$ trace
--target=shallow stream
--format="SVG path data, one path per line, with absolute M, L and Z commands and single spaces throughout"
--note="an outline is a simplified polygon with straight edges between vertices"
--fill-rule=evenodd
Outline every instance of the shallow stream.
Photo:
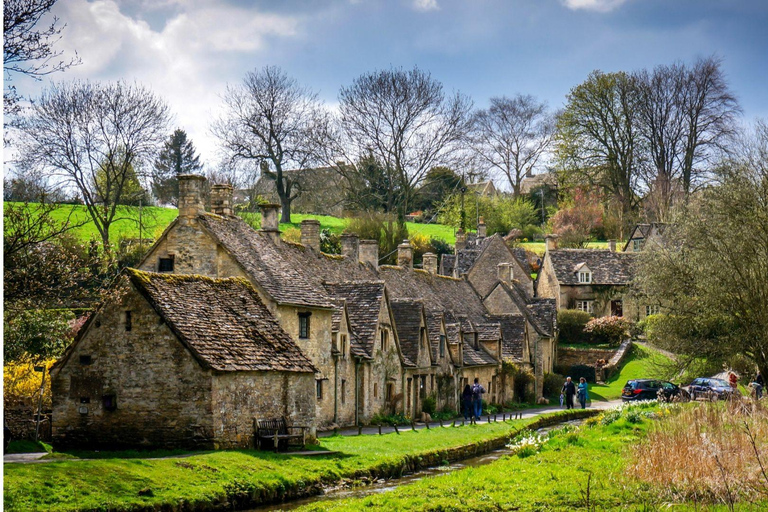
M 284 511 L 293 510 L 304 505 L 331 500 L 338 500 L 348 498 L 362 498 L 370 495 L 386 493 L 404 485 L 415 482 L 427 477 L 446 474 L 466 468 L 483 466 L 491 463 L 510 453 L 509 449 L 504 448 L 494 450 L 479 456 L 469 458 L 443 466 L 430 468 L 406 475 L 399 478 L 377 480 L 367 485 L 360 485 L 354 486 L 344 485 L 327 488 L 323 494 L 291 501 L 287 503 L 266 505 L 252 509 L 246 512 Z M 582 424 L 584 420 L 580 419 L 565 422 L 536 430 L 540 434 L 568 425 L 578 426 Z

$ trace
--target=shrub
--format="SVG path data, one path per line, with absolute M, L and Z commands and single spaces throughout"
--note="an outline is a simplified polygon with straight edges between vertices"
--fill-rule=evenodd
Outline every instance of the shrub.
M 527 392 L 529 384 L 534 383 L 534 376 L 531 370 L 526 368 L 522 368 L 509 361 L 503 361 L 502 371 L 513 379 L 513 398 L 519 402 L 528 401 L 529 397 Z
M 435 414 L 436 408 L 436 399 L 434 395 L 429 395 L 423 400 L 422 407 L 422 411 L 431 415 Z
M 379 241 L 379 254 L 380 258 L 386 256 L 385 260 L 380 262 L 383 264 L 395 264 L 397 259 L 396 250 L 398 245 L 404 240 L 408 238 L 408 233 L 405 226 L 399 226 L 393 216 L 389 215 L 372 212 L 363 212 L 351 218 L 345 232 L 354 233 L 358 235 L 361 240 L 366 239 L 375 240 Z
M 623 317 L 611 316 L 596 318 L 589 321 L 584 328 L 584 332 L 589 335 L 592 343 L 600 344 L 603 343 L 613 346 L 617 346 L 630 335 L 631 322 Z
M 403 413 L 389 414 L 376 413 L 371 419 L 370 422 L 371 425 L 388 425 L 392 426 L 397 425 L 409 425 L 410 421 Z
M 559 395 L 560 392 L 565 381 L 565 377 L 559 374 L 555 373 L 544 373 L 543 393 L 544 397 L 550 397 Z
M 647 316 L 637 324 L 638 330 L 645 335 L 647 340 L 652 343 L 657 340 L 659 327 L 660 323 L 664 320 L 663 315 L 651 315 Z
M 594 367 L 587 365 L 577 364 L 579 365 L 572 365 L 569 369 L 568 374 L 577 385 L 580 378 L 583 377 L 589 382 L 592 383 L 596 382 L 596 371 Z M 560 387 L 562 387 L 562 383 L 565 379 L 561 382 Z
M 584 332 L 584 328 L 591 319 L 591 315 L 585 311 L 567 309 L 569 310 L 559 310 L 557 314 L 557 321 L 559 332 L 559 342 L 567 344 L 585 343 L 589 342 L 589 336 Z
M 332 232 L 328 229 L 322 229 L 320 233 L 320 251 L 327 254 L 341 254 L 341 242 L 340 235 Z

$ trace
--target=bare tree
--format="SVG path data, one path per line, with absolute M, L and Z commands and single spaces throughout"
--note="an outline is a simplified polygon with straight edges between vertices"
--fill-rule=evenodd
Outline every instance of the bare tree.
M 21 153 L 26 161 L 53 174 L 61 176 L 78 190 L 108 252 L 110 245 L 110 228 L 113 223 L 124 218 L 131 209 L 119 207 L 125 191 L 135 182 L 137 170 L 150 163 L 166 134 L 169 116 L 167 105 L 149 90 L 139 85 L 122 82 L 106 83 L 75 81 L 70 83 L 53 84 L 32 107 L 31 113 L 22 123 Z
M 458 93 L 448 96 L 444 93 L 442 84 L 423 71 L 415 68 L 411 70 L 392 69 L 367 73 L 356 78 L 350 86 L 342 88 L 339 94 L 340 106 L 339 130 L 336 135 L 342 141 L 338 149 L 345 157 L 347 172 L 354 171 L 356 162 L 366 162 L 365 157 L 371 156 L 383 166 L 396 192 L 388 197 L 389 210 L 398 212 L 398 220 L 402 225 L 415 190 L 431 168 L 441 165 L 455 167 L 470 126 L 471 100 Z
M 246 74 L 242 84 L 228 87 L 224 96 L 225 113 L 213 126 L 212 131 L 233 161 L 251 160 L 259 164 L 262 174 L 273 180 L 282 208 L 281 222 L 291 222 L 291 203 L 301 192 L 299 184 L 283 173 L 291 166 L 300 169 L 310 164 L 317 153 L 315 144 L 322 143 L 313 134 L 319 131 L 316 127 L 324 122 L 325 115 L 315 93 L 302 86 L 278 67 L 268 66 Z
M 530 175 L 539 162 L 549 149 L 554 131 L 554 123 L 545 103 L 539 102 L 531 95 L 518 95 L 512 98 L 502 97 L 491 98 L 489 108 L 477 111 L 474 115 L 474 129 L 472 134 L 473 148 L 481 162 L 504 175 L 512 188 L 515 197 L 520 196 L 520 185 L 525 175 Z
M 60 58 L 64 52 L 55 50 L 53 46 L 60 39 L 63 26 L 57 26 L 58 18 L 53 17 L 47 26 L 39 28 L 38 24 L 58 0 L 4 0 L 4 33 L 3 37 L 5 82 L 4 93 L 4 108 L 6 116 L 17 114 L 19 110 L 19 96 L 11 82 L 14 75 L 21 74 L 38 80 L 45 75 L 66 69 L 81 62 L 77 56 L 68 60 Z
M 572 89 L 567 98 L 568 102 L 558 121 L 556 153 L 562 170 L 561 177 L 567 180 L 598 186 L 610 194 L 621 210 L 622 230 L 628 229 L 634 218 L 639 198 L 636 193 L 639 177 L 640 161 L 643 155 L 638 129 L 639 109 L 634 77 L 626 73 L 605 73 L 595 71 L 581 84 Z
M 735 97 L 730 93 L 720 67 L 720 61 L 711 57 L 697 61 L 691 68 L 679 62 L 669 66 L 658 66 L 651 72 L 643 70 L 634 74 L 639 96 L 640 133 L 644 140 L 644 148 L 648 152 L 646 178 L 647 184 L 654 199 L 656 220 L 665 220 L 676 196 L 687 197 L 707 176 L 712 158 L 728 148 L 736 133 L 735 121 L 740 111 Z

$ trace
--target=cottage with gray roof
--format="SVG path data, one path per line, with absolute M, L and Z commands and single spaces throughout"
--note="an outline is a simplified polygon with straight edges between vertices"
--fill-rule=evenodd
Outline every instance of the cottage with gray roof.
M 134 447 L 224 448 L 252 447 L 253 419 L 284 416 L 289 424 L 313 426 L 315 417 L 314 380 L 316 368 L 269 310 L 251 284 L 243 278 L 214 279 L 201 276 L 160 274 L 127 269 L 113 288 L 112 298 L 95 311 L 51 371 L 53 403 L 52 440 L 57 447 L 117 448 Z

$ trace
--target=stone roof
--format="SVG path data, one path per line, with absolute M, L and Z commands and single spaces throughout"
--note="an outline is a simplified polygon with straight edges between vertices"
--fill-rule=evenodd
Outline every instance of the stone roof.
M 398 337 L 405 365 L 415 367 L 418 363 L 419 347 L 421 339 L 421 334 L 423 303 L 418 300 L 399 299 L 390 301 Z
M 380 281 L 361 282 L 352 281 L 340 283 L 326 283 L 325 287 L 335 298 L 345 300 L 350 324 L 352 331 L 352 337 L 350 349 L 354 356 L 368 358 L 373 357 L 381 305 L 385 297 L 384 283 Z
M 476 324 L 475 326 L 479 341 L 498 341 L 501 337 L 500 327 L 498 323 L 486 323 L 482 324 Z
M 127 268 L 126 273 L 135 287 L 148 301 L 179 339 L 203 365 L 219 371 L 271 371 L 316 372 L 315 368 L 268 310 L 251 284 L 243 278 L 214 279 L 192 275 L 175 275 L 151 273 Z
M 201 223 L 258 284 L 278 303 L 333 309 L 334 305 L 325 290 L 314 282 L 315 281 L 297 261 L 286 258 L 280 246 L 287 245 L 282 242 L 275 243 L 270 236 L 253 229 L 242 220 L 236 217 L 226 217 L 210 214 L 202 214 L 197 217 Z
M 440 337 L 442 330 L 441 326 L 442 322 L 442 315 L 434 311 L 425 310 L 425 313 L 427 325 L 427 331 L 432 353 L 432 361 L 438 361 Z
M 524 351 L 525 335 L 525 328 L 526 320 L 524 316 L 520 315 L 505 315 L 489 317 L 499 323 L 502 337 L 502 359 L 511 359 L 518 362 L 522 361 Z
M 464 343 L 462 352 L 463 354 L 463 362 L 464 366 L 496 365 L 498 361 L 482 347 L 474 348 L 468 343 Z
M 543 308 L 550 309 L 549 302 L 538 302 L 544 299 L 529 299 L 526 295 L 525 291 L 520 283 L 516 281 L 511 282 L 502 281 L 497 285 L 502 287 L 511 299 L 516 304 L 519 311 L 540 335 L 548 337 L 554 337 L 554 324 L 541 321 L 548 319 L 548 314 L 538 309 Z
M 634 277 L 634 267 L 636 255 L 632 253 L 614 252 L 607 250 L 585 249 L 560 249 L 547 252 L 555 274 L 560 285 L 628 285 Z M 588 284 L 578 282 L 578 277 L 576 269 L 579 264 L 585 264 L 592 272 L 592 282 Z
M 548 334 L 553 335 L 557 328 L 557 312 L 555 299 L 549 298 L 534 298 L 529 300 L 527 308 L 535 317 L 539 326 Z
M 467 237 L 465 249 L 460 249 L 456 255 L 446 254 L 442 255 L 440 271 L 443 275 L 453 275 L 454 269 L 456 270 L 458 276 L 468 272 L 489 244 L 493 241 L 494 237 L 498 237 L 506 247 L 506 243 L 501 235 L 497 233 L 489 237 L 478 237 L 473 233 L 469 233 Z M 527 251 L 523 248 L 517 247 L 510 248 L 507 246 L 510 250 L 513 256 L 527 273 L 529 276 L 532 272 Z

